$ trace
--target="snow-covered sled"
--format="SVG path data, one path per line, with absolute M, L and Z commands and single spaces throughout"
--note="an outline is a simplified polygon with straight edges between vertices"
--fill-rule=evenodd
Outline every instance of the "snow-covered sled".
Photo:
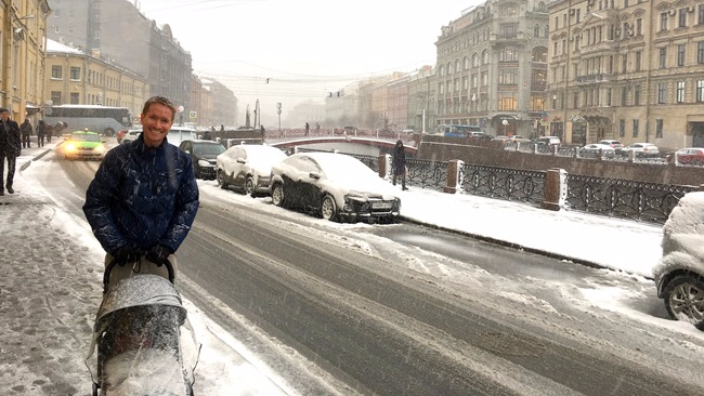
M 179 294 L 173 284 L 173 268 L 167 265 L 170 280 L 158 275 L 138 274 L 119 281 L 108 289 L 109 275 L 115 263 L 111 263 L 106 270 L 105 281 L 105 294 L 96 318 L 89 357 L 86 361 L 93 381 L 93 396 L 125 396 L 129 395 L 170 396 L 193 396 L 194 371 L 198 360 L 199 346 L 189 322 Z

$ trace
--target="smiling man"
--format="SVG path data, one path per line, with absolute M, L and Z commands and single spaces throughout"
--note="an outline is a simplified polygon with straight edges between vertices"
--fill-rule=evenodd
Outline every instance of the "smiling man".
M 185 152 L 167 142 L 166 137 L 173 123 L 176 111 L 174 104 L 166 97 L 156 96 L 146 101 L 141 116 L 143 133 L 135 140 L 115 147 L 107 153 L 87 191 L 83 211 L 96 237 L 107 253 L 105 260 L 106 266 L 114 260 L 121 265 L 113 269 L 110 275 L 110 286 L 119 280 L 140 273 L 153 273 L 167 277 L 168 273 L 163 264 L 168 260 L 175 267 L 175 253 L 186 237 L 195 218 L 199 203 L 199 195 L 191 159 Z

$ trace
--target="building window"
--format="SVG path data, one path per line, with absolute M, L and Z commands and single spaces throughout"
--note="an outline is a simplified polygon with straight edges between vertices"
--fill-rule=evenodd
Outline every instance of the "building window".
M 573 92 L 573 99 L 572 97 L 573 107 L 571 107 L 575 109 L 579 108 L 579 92 Z
M 642 55 L 641 51 L 637 51 L 636 53 L 635 51 L 635 71 L 640 71 L 641 69 L 641 61 Z
M 517 111 L 517 93 L 507 93 L 503 92 L 498 94 L 498 111 Z
M 518 52 L 515 48 L 509 47 L 510 48 L 505 48 L 500 51 L 499 54 L 499 61 L 502 62 L 518 62 L 519 53 Z
M 634 104 L 635 106 L 639 106 L 640 104 L 640 100 L 641 88 L 640 84 L 636 84 L 635 86 L 634 95 Z
M 628 89 L 627 87 L 623 87 L 621 91 L 621 106 L 626 106 L 627 102 L 627 97 Z
M 697 82 L 696 101 L 702 103 L 700 102 L 704 102 L 704 80 L 698 80 Z
M 668 30 L 668 13 L 666 12 L 664 12 L 660 14 L 660 30 L 663 31 Z
M 518 69 L 514 68 L 500 68 L 499 70 L 498 83 L 504 85 L 513 85 L 518 84 Z
M 699 43 L 698 41 L 697 58 L 697 63 L 700 64 L 704 64 L 704 41 L 700 41 Z
M 444 94 L 444 84 L 440 83 L 442 84 L 439 84 L 439 92 L 441 95 Z
M 62 96 L 60 91 L 52 91 L 51 94 L 51 98 L 53 105 L 61 105 L 62 103 Z
M 622 73 L 627 73 L 627 68 L 628 58 L 627 54 L 624 54 L 622 57 Z
M 609 108 L 612 104 L 612 89 L 610 88 L 607 89 L 606 100 L 606 106 L 609 106 Z
M 463 60 L 464 66 L 464 70 L 468 70 L 469 68 L 469 57 L 465 56 Z
M 619 122 L 619 137 L 625 137 L 625 119 L 620 119 Z
M 482 54 L 482 64 L 485 65 L 489 64 L 489 52 L 488 50 L 484 50 Z
M 676 96 L 676 102 L 679 103 L 683 103 L 685 100 L 685 82 L 683 81 L 678 81 L 677 83 Z
M 58 65 L 53 65 L 52 68 L 52 79 L 59 79 L 59 80 L 63 78 L 62 73 L 62 66 Z
M 682 28 L 687 26 L 687 8 L 682 8 L 679 10 L 678 21 L 678 27 Z
M 79 104 L 79 93 L 75 92 L 71 92 L 70 95 L 70 104 Z
M 678 51 L 677 62 L 678 66 L 684 66 L 685 64 L 685 59 L 686 47 L 684 44 L 680 44 L 679 46 L 678 44 Z
M 704 4 L 700 4 L 698 7 L 698 24 L 700 25 L 704 24 Z
M 655 138 L 663 138 L 663 120 L 661 119 L 656 119 L 656 134 Z
M 642 18 L 638 18 L 636 21 L 636 36 L 641 36 L 642 34 Z
M 635 119 L 633 120 L 632 121 L 633 130 L 632 133 L 632 137 L 637 138 L 639 134 L 639 120 Z
M 659 67 L 662 68 L 666 68 L 667 64 L 667 47 L 663 47 L 659 49 Z
M 80 80 L 80 67 L 76 67 L 72 66 L 70 69 L 70 79 L 76 81 Z
M 658 86 L 658 104 L 665 104 L 666 102 L 666 83 L 659 83 Z

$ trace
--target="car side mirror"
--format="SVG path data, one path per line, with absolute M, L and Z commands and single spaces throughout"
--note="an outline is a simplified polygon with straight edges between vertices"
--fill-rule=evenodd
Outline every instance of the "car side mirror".
M 246 163 L 246 160 L 243 158 L 237 158 L 237 163 L 244 164 Z

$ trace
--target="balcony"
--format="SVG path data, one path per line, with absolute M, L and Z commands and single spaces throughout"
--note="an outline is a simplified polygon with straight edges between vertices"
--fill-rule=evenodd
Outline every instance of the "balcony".
M 600 82 L 604 82 L 609 81 L 609 76 L 605 74 L 594 74 L 581 76 L 577 76 L 575 80 L 577 84 L 588 84 Z

